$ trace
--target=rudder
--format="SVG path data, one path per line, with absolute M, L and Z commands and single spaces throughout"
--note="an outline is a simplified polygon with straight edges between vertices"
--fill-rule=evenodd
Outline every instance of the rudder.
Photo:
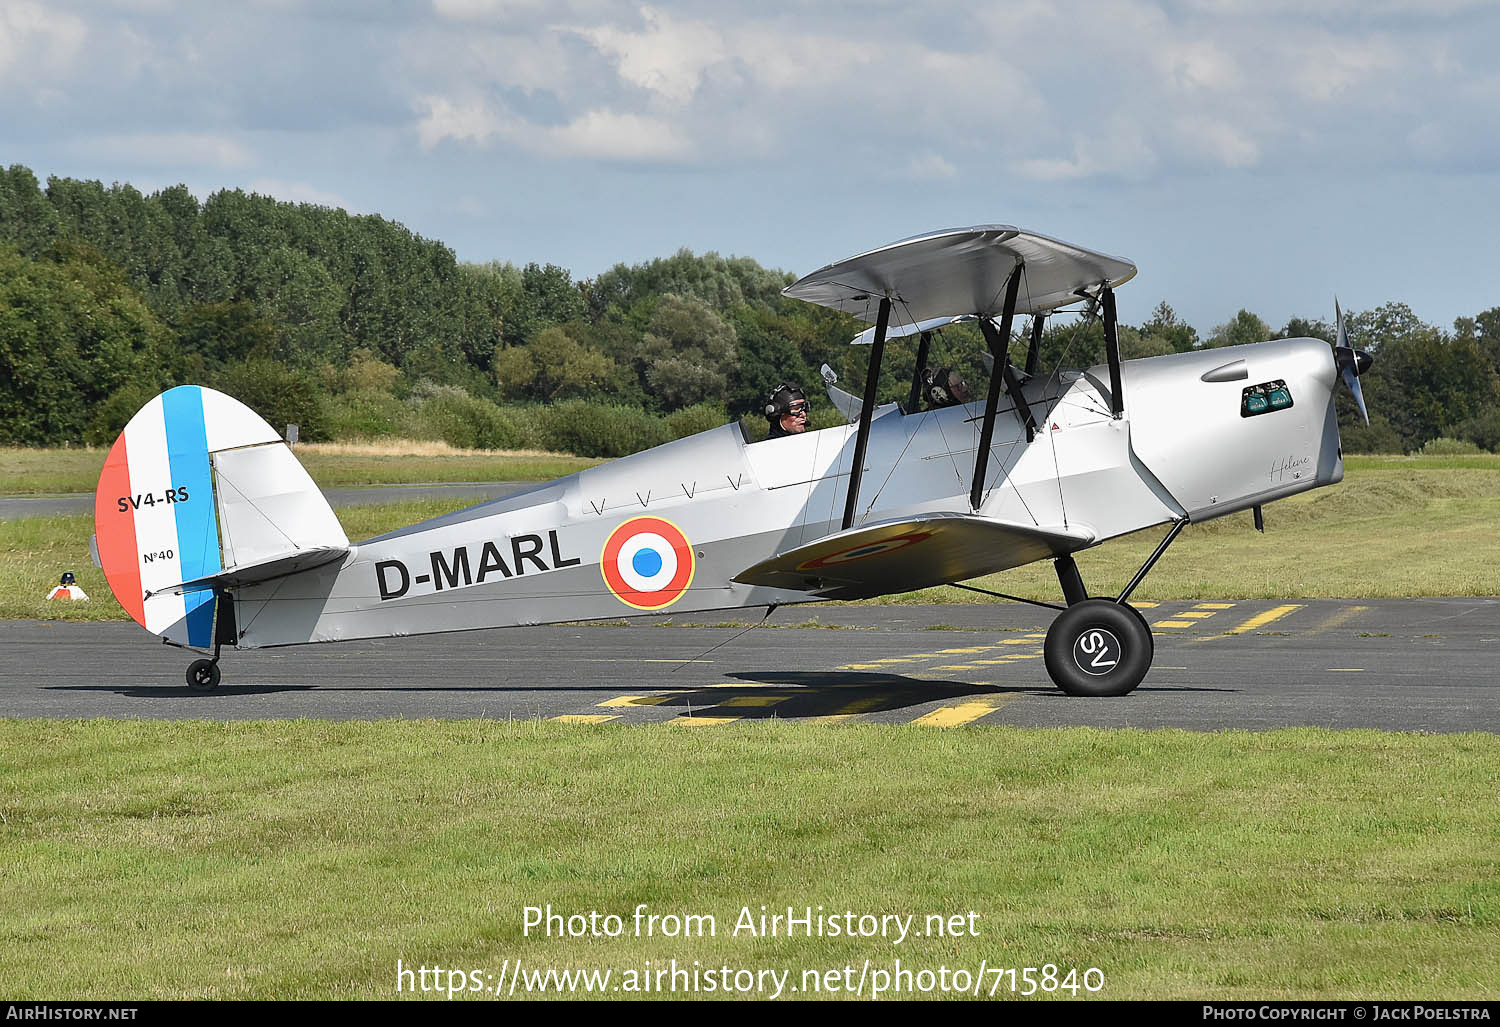
M 179 386 L 149 401 L 128 423 L 107 456 L 95 495 L 95 523 L 99 558 L 112 591 L 133 620 L 170 642 L 202 649 L 213 645 L 217 589 L 177 587 L 252 563 L 318 548 L 348 547 L 347 539 L 323 496 L 274 430 L 250 409 L 227 395 L 199 386 Z M 240 467 L 252 463 L 263 473 L 226 477 L 220 461 Z M 237 537 L 246 541 L 237 552 L 230 540 Z

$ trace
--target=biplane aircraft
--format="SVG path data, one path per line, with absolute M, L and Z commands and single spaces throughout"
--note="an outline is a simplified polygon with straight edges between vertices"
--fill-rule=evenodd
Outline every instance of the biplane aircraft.
M 1152 632 L 1127 600 L 1185 525 L 1263 505 L 1343 478 L 1333 393 L 1341 374 L 1364 411 L 1357 377 L 1371 360 L 1347 346 L 1340 313 L 1337 345 L 1306 337 L 1126 361 L 1120 359 L 1114 290 L 1137 274 L 1133 263 L 1013 227 L 988 225 L 918 235 L 821 268 L 784 289 L 786 295 L 849 313 L 873 325 L 853 341 L 872 346 L 862 398 L 828 387 L 851 423 L 757 442 L 734 423 L 604 464 L 535 488 L 352 545 L 320 491 L 276 432 L 244 404 L 206 388 L 182 385 L 150 401 L 128 424 L 107 457 L 96 495 L 96 551 L 113 592 L 134 619 L 168 643 L 213 652 L 187 669 L 190 688 L 216 688 L 222 646 L 244 649 L 639 615 L 865 598 L 969 579 L 1040 560 L 1053 561 L 1063 596 L 1043 647 L 1049 676 L 1071 695 L 1119 696 L 1137 687 L 1153 661 Z M 916 335 L 920 379 L 932 332 L 957 321 L 978 324 L 994 367 L 983 399 L 919 411 L 916 379 L 904 406 L 876 395 L 884 348 Z M 1079 305 L 1103 316 L 1106 364 L 1041 373 L 1037 354 L 1046 316 Z M 1157 524 L 1168 528 L 1159 546 L 1117 596 L 1090 597 L 1073 554 Z

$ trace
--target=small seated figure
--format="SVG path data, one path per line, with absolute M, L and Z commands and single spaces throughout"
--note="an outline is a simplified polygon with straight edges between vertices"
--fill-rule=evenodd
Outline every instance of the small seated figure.
M 77 586 L 75 576 L 72 571 L 62 573 L 60 584 L 49 593 L 48 599 L 65 599 L 83 601 L 88 601 L 89 597 L 81 587 Z

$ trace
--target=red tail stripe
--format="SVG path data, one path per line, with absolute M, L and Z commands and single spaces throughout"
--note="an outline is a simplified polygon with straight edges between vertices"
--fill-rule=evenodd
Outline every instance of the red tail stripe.
M 145 625 L 143 596 L 136 539 L 134 512 L 128 501 L 131 489 L 125 436 L 123 432 L 116 440 L 106 459 L 95 495 L 95 524 L 100 560 L 112 591 L 126 612 L 138 623 Z M 121 512 L 119 505 L 121 497 L 126 497 L 127 508 Z

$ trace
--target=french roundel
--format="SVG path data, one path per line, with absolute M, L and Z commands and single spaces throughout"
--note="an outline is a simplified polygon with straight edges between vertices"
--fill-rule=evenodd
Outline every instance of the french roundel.
M 659 610 L 671 605 L 686 592 L 694 576 L 695 556 L 691 545 L 677 526 L 661 518 L 645 516 L 626 521 L 613 530 L 605 543 L 601 557 L 601 571 L 605 584 L 620 601 L 636 609 Z

